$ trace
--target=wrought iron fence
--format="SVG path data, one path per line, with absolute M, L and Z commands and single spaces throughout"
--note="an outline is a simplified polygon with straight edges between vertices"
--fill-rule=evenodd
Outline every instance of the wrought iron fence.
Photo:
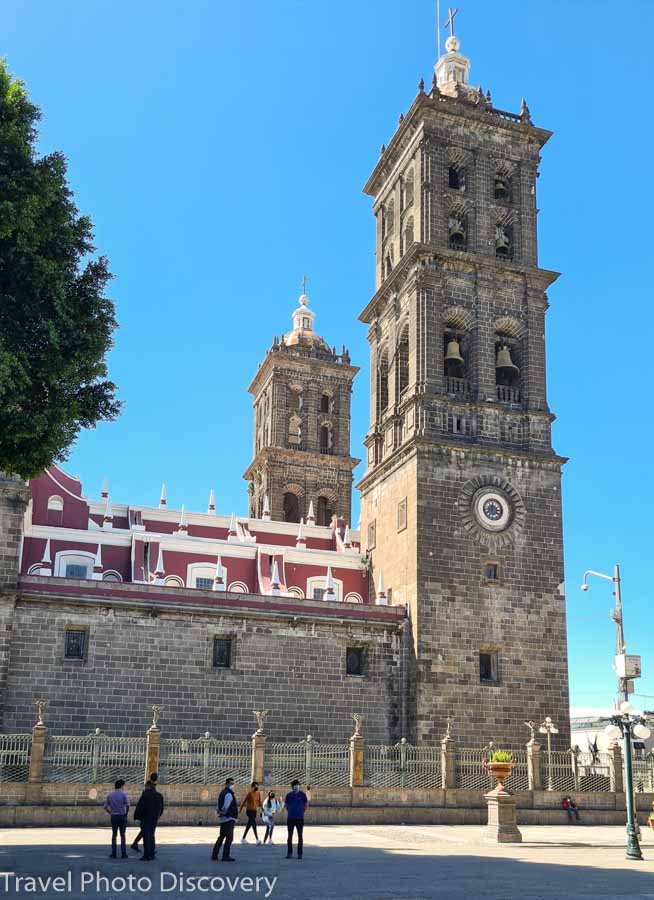
M 364 750 L 364 783 L 370 787 L 438 788 L 442 787 L 441 762 L 441 747 L 416 747 L 403 740 L 395 745 L 365 745 Z
M 507 785 L 511 791 L 518 791 L 529 790 L 529 781 L 527 759 L 527 750 L 512 751 L 514 766 L 511 773 L 506 780 Z
M 545 753 L 542 761 L 543 767 L 543 786 L 547 789 L 559 791 L 576 791 L 576 780 L 575 755 L 573 750 L 553 751 L 549 755 Z
M 287 784 L 296 779 L 307 785 L 338 786 L 349 786 L 349 745 L 345 743 L 340 744 L 322 743 L 315 740 L 310 736 L 298 742 L 273 742 L 266 747 L 265 762 L 265 782 L 275 784 Z
M 651 751 L 644 757 L 632 759 L 633 780 L 635 793 L 654 793 L 654 751 Z
M 32 734 L 0 734 L 0 782 L 27 782 L 29 773 L 29 765 Z
M 575 784 L 576 790 L 590 792 L 611 790 L 610 763 L 610 757 L 608 753 L 575 752 L 573 758 L 573 764 L 576 771 L 576 779 Z
M 109 736 L 101 734 L 93 734 L 86 736 L 51 736 L 46 741 L 42 778 L 44 782 L 67 783 L 110 783 L 122 777 L 128 782 L 142 782 L 146 758 L 146 737 L 125 738 Z
M 488 748 L 476 749 L 468 749 L 464 748 L 457 750 L 456 761 L 456 784 L 458 788 L 487 791 L 493 788 L 496 782 L 487 772 L 483 765 L 483 759 L 488 757 Z
M 223 741 L 207 737 L 197 739 L 166 739 L 161 741 L 160 754 L 160 776 L 162 783 L 173 784 L 199 784 L 212 785 L 224 783 L 227 777 L 232 777 L 236 784 L 248 784 L 251 780 L 251 744 L 247 741 Z

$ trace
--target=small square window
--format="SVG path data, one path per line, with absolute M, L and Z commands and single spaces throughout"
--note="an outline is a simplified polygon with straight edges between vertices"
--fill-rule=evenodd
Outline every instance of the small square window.
M 195 588 L 203 590 L 211 590 L 213 586 L 213 579 L 205 577 L 197 577 L 195 580 Z
M 405 498 L 398 503 L 397 512 L 397 530 L 401 531 L 407 528 L 407 499 Z
M 312 590 L 312 600 L 322 600 L 324 595 L 324 588 L 318 587 L 314 587 Z
M 213 656 L 212 661 L 213 667 L 220 668 L 229 668 L 231 664 L 232 640 L 228 638 L 214 638 L 213 643 Z
M 500 568 L 498 563 L 492 562 L 487 562 L 484 567 L 484 577 L 487 582 L 495 582 L 499 581 L 500 572 Z
M 65 569 L 65 577 L 69 578 L 86 579 L 88 570 L 87 566 L 79 564 L 66 564 Z
M 481 683 L 498 683 L 498 654 L 495 652 L 485 652 L 481 651 L 479 655 L 479 670 Z
M 68 660 L 85 660 L 87 644 L 87 631 L 84 629 L 71 629 L 66 629 L 65 635 L 64 654 L 64 658 Z
M 368 530 L 367 549 L 370 550 L 374 549 L 376 546 L 376 520 L 372 520 L 368 526 Z
M 346 674 L 350 675 L 359 676 L 365 675 L 366 652 L 364 647 L 348 647 L 346 653 Z

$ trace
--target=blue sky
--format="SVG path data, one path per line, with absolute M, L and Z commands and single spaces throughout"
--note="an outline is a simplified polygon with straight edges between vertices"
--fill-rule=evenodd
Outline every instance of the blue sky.
M 109 364 L 126 407 L 120 420 L 82 435 L 66 467 L 82 476 L 87 492 L 96 496 L 106 474 L 115 500 L 155 504 L 161 482 L 167 482 L 169 503 L 203 510 L 214 486 L 219 510 L 246 512 L 245 470 L 251 454 L 251 404 L 246 388 L 273 335 L 287 329 L 305 271 L 318 330 L 333 344 L 347 343 L 360 371 L 353 406 L 353 453 L 361 455 L 368 414 L 367 330 L 356 319 L 374 289 L 374 230 L 369 201 L 360 190 L 423 75 L 429 83 L 436 52 L 434 4 L 425 0 L 332 0 L 327 5 L 310 2 L 123 0 L 22 0 L 4 10 L 1 50 L 43 110 L 41 147 L 65 151 L 78 204 L 95 222 L 98 249 L 107 255 L 116 278 L 111 287 L 121 325 Z M 650 276 L 652 190 L 651 40 L 654 3 L 505 0 L 502 5 L 466 0 L 457 19 L 462 51 L 472 60 L 471 82 L 491 89 L 495 105 L 515 112 L 525 95 L 535 122 L 556 132 L 544 151 L 539 185 L 541 265 L 564 273 L 549 295 L 548 344 L 549 401 L 558 418 L 554 428 L 556 449 L 572 459 L 565 468 L 564 493 L 572 700 L 579 706 L 606 706 L 614 692 L 610 585 L 597 581 L 587 595 L 578 590 L 585 567 L 609 571 L 616 560 L 623 566 L 627 649 L 644 657 L 637 704 L 654 710 L 651 542 L 654 510 L 654 479 L 651 471 L 654 322 Z

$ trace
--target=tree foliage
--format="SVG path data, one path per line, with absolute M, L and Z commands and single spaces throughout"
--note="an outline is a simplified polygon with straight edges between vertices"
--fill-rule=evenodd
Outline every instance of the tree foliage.
M 111 277 L 105 257 L 94 258 L 92 221 L 79 213 L 66 180 L 66 160 L 59 151 L 39 158 L 36 149 L 39 108 L 31 103 L 23 83 L 8 73 L 5 63 L 0 60 L 0 470 L 30 478 L 65 457 L 81 429 L 115 417 L 119 411 L 115 385 L 107 379 L 106 358 L 116 326 L 114 304 L 103 294 Z

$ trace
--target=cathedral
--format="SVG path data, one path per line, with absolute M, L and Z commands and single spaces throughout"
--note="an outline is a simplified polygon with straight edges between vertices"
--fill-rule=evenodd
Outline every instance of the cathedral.
M 167 736 L 242 738 L 252 731 L 252 709 L 268 709 L 269 730 L 276 740 L 346 740 L 352 732 L 352 713 L 360 714 L 368 740 L 438 745 L 448 725 L 463 746 L 523 746 L 526 720 L 556 717 L 561 747 L 570 742 L 560 473 L 565 460 L 552 449 L 545 372 L 546 291 L 558 274 L 538 267 L 536 185 L 541 149 L 552 133 L 534 124 L 524 99 L 518 114 L 497 109 L 490 95 L 469 84 L 470 65 L 452 28 L 428 89 L 423 81 L 364 186 L 372 200 L 376 231 L 375 291 L 360 313 L 370 343 L 370 424 L 364 440 L 366 468 L 357 486 L 361 496 L 361 528 L 351 522 L 353 471 L 360 461 L 351 455 L 351 394 L 358 369 L 344 346 L 339 352 L 321 336 L 305 286 L 287 332 L 274 338 L 249 387 L 253 403 L 253 454 L 246 471 L 248 515 L 219 514 L 211 491 L 206 511 L 168 508 L 164 485 L 156 508 L 114 499 L 106 482 L 96 499 L 88 498 L 80 481 L 55 465 L 28 484 L 0 475 L 0 729 L 17 732 L 31 728 L 35 699 L 48 700 L 48 726 L 57 734 L 83 734 L 99 727 L 109 734 L 141 734 L 151 705 L 158 704 Z

